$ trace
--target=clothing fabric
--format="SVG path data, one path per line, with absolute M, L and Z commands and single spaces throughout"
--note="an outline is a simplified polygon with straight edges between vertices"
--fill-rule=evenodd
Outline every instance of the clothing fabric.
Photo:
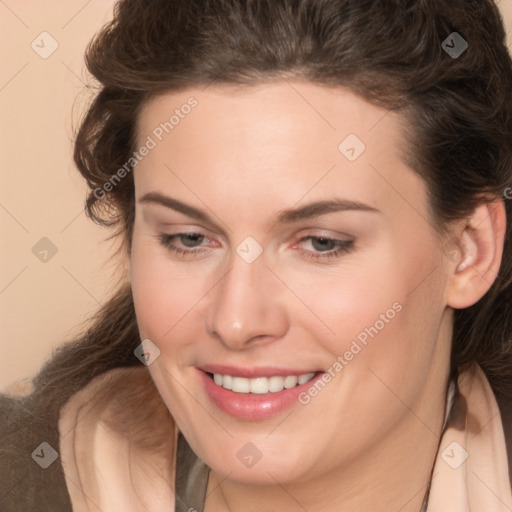
M 442 437 L 433 470 L 427 512 L 481 512 L 510 512 L 512 508 L 512 497 L 504 434 L 500 413 L 495 397 L 484 373 L 479 367 L 460 373 L 458 380 L 458 389 L 447 422 L 447 427 Z
M 117 369 L 97 378 L 71 398 L 63 409 L 59 425 L 61 439 L 60 448 L 64 473 L 74 512 L 109 511 L 128 511 L 168 512 L 173 509 L 177 512 L 203 512 L 209 468 L 196 456 L 181 433 L 175 428 L 167 410 L 158 395 L 144 395 L 152 385 L 141 372 L 147 373 L 146 368 L 136 369 Z M 448 391 L 445 421 L 437 455 L 421 512 L 511 512 L 512 496 L 503 427 L 496 399 L 483 371 L 477 366 L 461 373 Z M 146 391 L 138 390 L 133 400 L 127 382 L 134 387 L 146 384 Z M 155 431 L 154 425 L 166 425 L 170 425 Z M 176 465 L 169 455 L 176 453 Z M 124 393 L 121 401 L 116 391 Z

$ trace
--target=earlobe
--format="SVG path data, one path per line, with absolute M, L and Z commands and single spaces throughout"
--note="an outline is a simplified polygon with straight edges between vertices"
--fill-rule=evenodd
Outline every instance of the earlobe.
M 459 248 L 460 258 L 455 262 L 451 262 L 450 269 L 450 280 L 447 301 L 447 305 L 455 309 L 461 309 L 469 307 L 482 298 L 495 281 L 501 263 L 506 226 L 506 216 L 504 204 L 502 199 L 497 199 L 492 202 L 483 202 L 479 204 L 469 218 L 467 218 L 456 238 Z

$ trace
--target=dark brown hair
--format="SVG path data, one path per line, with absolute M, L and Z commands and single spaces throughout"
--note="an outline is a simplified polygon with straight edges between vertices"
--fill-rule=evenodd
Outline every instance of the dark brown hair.
M 505 31 L 497 6 L 489 0 L 154 0 L 122 0 L 115 5 L 114 17 L 91 42 L 85 55 L 87 67 L 101 87 L 77 131 L 74 153 L 75 163 L 90 187 L 86 208 L 91 218 L 103 225 L 114 227 L 129 252 L 134 216 L 134 188 L 132 171 L 100 199 L 95 192 L 111 179 L 136 150 L 137 116 L 148 100 L 164 92 L 217 83 L 247 87 L 267 81 L 294 78 L 332 87 L 345 87 L 375 105 L 401 113 L 407 127 L 404 154 L 407 162 L 428 184 L 433 221 L 442 229 L 448 222 L 468 215 L 483 197 L 499 199 L 512 184 L 512 61 L 505 45 Z M 132 350 L 140 343 L 130 288 L 125 284 L 95 318 L 83 338 L 63 347 L 35 379 L 35 392 L 25 400 L 25 410 L 41 415 L 41 404 L 52 404 L 46 420 L 55 437 L 55 420 L 62 402 L 96 375 L 114 367 L 140 364 Z M 476 362 L 481 365 L 500 401 L 512 400 L 512 201 L 505 201 L 508 223 L 503 262 L 498 277 L 487 295 L 474 306 L 455 312 L 452 369 Z M 469 44 L 466 50 L 457 57 L 449 55 L 442 43 L 455 31 Z

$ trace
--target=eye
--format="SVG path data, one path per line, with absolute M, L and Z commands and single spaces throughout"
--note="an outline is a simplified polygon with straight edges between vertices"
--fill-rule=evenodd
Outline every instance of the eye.
M 182 232 L 184 233 L 168 234 L 162 233 L 158 235 L 159 240 L 161 244 L 173 253 L 182 257 L 188 256 L 196 256 L 210 251 L 211 247 L 206 247 L 206 243 L 210 240 L 205 235 L 195 232 Z M 307 258 L 317 260 L 335 258 L 349 252 L 353 249 L 354 240 L 345 240 L 326 237 L 309 235 L 300 239 L 298 244 L 309 243 L 313 250 L 309 250 L 299 249 L 299 252 Z
M 175 254 L 183 256 L 188 255 L 194 255 L 201 253 L 208 252 L 208 249 L 203 247 L 203 242 L 209 239 L 200 233 L 190 232 L 185 232 L 169 235 L 170 234 L 161 233 L 158 237 L 162 245 Z
M 309 241 L 313 251 L 307 250 L 299 250 L 299 252 L 308 258 L 319 260 L 322 259 L 328 259 L 338 257 L 353 250 L 354 240 L 344 240 L 331 238 L 320 236 L 314 236 L 310 235 L 302 238 L 299 240 L 299 244 L 306 241 Z

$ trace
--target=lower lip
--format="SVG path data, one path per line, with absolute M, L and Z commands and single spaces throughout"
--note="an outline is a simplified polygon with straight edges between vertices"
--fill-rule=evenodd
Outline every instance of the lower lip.
M 226 389 L 214 383 L 213 379 L 209 375 L 202 371 L 198 370 L 203 381 L 207 393 L 212 402 L 225 413 L 238 418 L 250 420 L 262 420 L 276 415 L 289 408 L 294 404 L 298 403 L 298 397 L 300 393 L 305 391 L 315 383 L 321 377 L 323 372 L 319 373 L 306 383 L 289 389 L 284 389 L 279 392 L 263 394 L 243 393 L 237 393 Z

